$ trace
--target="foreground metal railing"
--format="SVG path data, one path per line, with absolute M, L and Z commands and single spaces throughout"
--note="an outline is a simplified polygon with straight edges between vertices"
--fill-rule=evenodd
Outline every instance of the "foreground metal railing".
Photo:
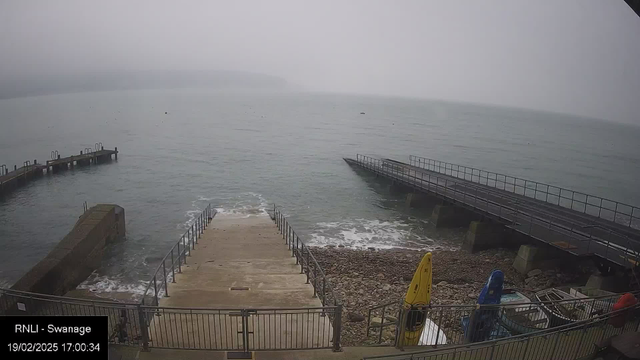
M 434 304 L 418 309 L 405 309 L 401 300 L 389 302 L 369 308 L 367 319 L 367 336 L 371 342 L 402 347 L 402 338 L 398 337 L 400 324 L 404 316 L 406 322 L 415 322 L 419 319 L 428 319 L 433 329 L 438 329 L 421 344 L 436 347 L 443 345 L 454 345 L 513 336 L 521 333 L 536 331 L 594 317 L 611 312 L 615 303 L 624 294 L 612 294 L 601 296 L 555 301 L 511 304 L 507 303 L 496 305 L 438 305 Z M 480 317 L 489 312 L 495 316 L 493 324 L 483 323 L 485 332 L 481 329 L 465 331 L 474 316 Z M 556 309 L 560 316 L 552 315 L 551 309 Z M 639 296 L 640 292 L 634 292 L 634 296 Z M 515 320 L 523 320 L 521 325 Z
M 410 165 L 457 178 L 546 202 L 617 223 L 629 227 L 640 228 L 640 208 L 616 201 L 548 184 L 470 167 L 417 156 L 410 155 L 409 160 Z
M 192 222 L 190 226 L 187 230 L 165 255 L 152 275 L 150 280 L 142 296 L 140 303 L 142 305 L 148 305 L 147 294 L 153 288 L 153 297 L 151 305 L 159 306 L 159 297 L 164 296 L 169 296 L 168 285 L 168 281 L 176 283 L 175 274 L 182 272 L 182 265 L 187 263 L 187 259 L 191 254 L 191 250 L 194 250 L 200 236 L 204 231 L 209 223 L 215 216 L 217 212 L 209 205 Z M 169 265 L 166 264 L 170 261 Z
M 306 274 L 306 283 L 312 283 L 314 290 L 314 296 L 318 296 L 324 306 L 338 306 L 340 303 L 337 298 L 330 283 L 309 247 L 300 238 L 295 231 L 289 224 L 285 216 L 283 215 L 278 206 L 274 205 L 272 218 L 276 224 L 283 237 L 288 248 L 291 252 L 291 256 L 296 258 L 296 265 L 300 265 L 300 274 Z
M 518 201 L 504 202 L 498 202 L 494 200 L 495 196 L 490 188 L 475 186 L 471 188 L 463 180 L 457 181 L 448 177 L 422 172 L 392 161 L 388 161 L 358 154 L 356 158 L 356 164 L 377 174 L 383 175 L 409 187 L 432 193 L 449 201 L 483 214 L 500 222 L 507 223 L 509 227 L 516 231 L 559 248 L 576 255 L 589 255 L 594 254 L 625 267 L 635 266 L 640 259 L 640 243 L 631 239 L 626 235 L 611 231 L 610 229 L 602 231 L 606 238 L 596 237 L 581 225 L 568 219 L 545 216 L 529 211 L 523 211 L 519 205 Z
M 638 316 L 639 304 L 635 306 L 554 328 L 542 330 L 503 339 L 492 340 L 462 345 L 448 346 L 441 348 L 387 355 L 365 357 L 364 359 L 428 360 L 443 359 L 470 359 L 479 360 L 514 359 L 541 360 L 545 359 L 572 360 L 586 358 L 599 350 L 605 340 L 622 333 L 638 331 L 640 323 Z
M 229 309 L 168 307 L 146 306 L 140 304 L 90 300 L 31 293 L 0 288 L 0 315 L 108 316 L 108 325 L 109 343 L 122 345 L 139 346 L 146 350 L 158 348 L 237 351 L 246 353 L 257 350 L 316 349 L 340 350 L 340 333 L 334 330 L 339 328 L 341 306 L 332 306 L 301 308 L 254 309 L 248 308 Z
M 309 308 L 293 308 L 229 309 L 160 307 L 142 307 L 149 322 L 148 328 L 151 347 L 158 348 L 237 351 L 244 353 L 261 350 L 314 349 L 340 349 L 339 327 L 336 323 L 340 319 L 338 306 Z

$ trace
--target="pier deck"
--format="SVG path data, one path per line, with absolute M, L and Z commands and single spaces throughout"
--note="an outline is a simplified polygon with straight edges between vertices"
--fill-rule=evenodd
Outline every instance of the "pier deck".
M 578 256 L 597 256 L 624 267 L 630 267 L 638 264 L 640 252 L 640 230 L 633 226 L 638 214 L 632 209 L 627 218 L 622 218 L 623 214 L 615 214 L 612 220 L 594 215 L 593 211 L 587 211 L 591 205 L 586 199 L 583 212 L 574 210 L 573 202 L 579 203 L 577 199 L 573 199 L 570 207 L 561 206 L 562 194 L 557 195 L 558 205 L 548 202 L 549 192 L 539 192 L 548 199 L 540 199 L 536 189 L 531 189 L 525 182 L 523 194 L 502 189 L 495 185 L 501 180 L 494 180 L 492 186 L 427 169 L 419 166 L 385 158 L 378 159 L 360 155 L 355 159 L 344 159 L 347 163 L 358 166 L 418 191 L 435 195 L 451 203 L 464 207 L 493 219 L 516 231 Z M 595 208 L 595 215 L 603 212 Z M 535 195 L 529 196 L 535 191 Z
M 101 163 L 113 158 L 117 159 L 118 153 L 117 147 L 113 150 L 104 149 L 96 144 L 95 148 L 101 150 L 94 150 L 88 147 L 78 155 L 74 155 L 62 158 L 57 153 L 57 151 L 51 152 L 51 160 L 46 161 L 46 164 L 41 164 L 34 160 L 33 164 L 29 161 L 25 161 L 23 166 L 19 168 L 14 165 L 14 170 L 10 171 L 4 164 L 0 166 L 0 195 L 7 193 L 16 188 L 16 187 L 43 175 L 45 173 L 55 172 L 59 170 L 65 170 L 73 167 L 77 165 L 80 166 Z
M 5 184 L 9 184 L 18 181 L 26 180 L 30 179 L 34 176 L 41 175 L 43 171 L 48 167 L 42 164 L 32 164 L 30 165 L 26 165 L 15 170 L 8 172 L 4 175 L 0 175 L 0 189 L 4 188 Z
M 92 162 L 97 163 L 114 155 L 117 157 L 118 152 L 116 147 L 116 150 L 104 150 L 104 149 L 86 153 L 82 153 L 78 155 L 74 155 L 67 157 L 50 160 L 47 161 L 47 167 L 55 168 L 62 165 L 67 166 L 73 166 L 77 164 L 80 164 Z

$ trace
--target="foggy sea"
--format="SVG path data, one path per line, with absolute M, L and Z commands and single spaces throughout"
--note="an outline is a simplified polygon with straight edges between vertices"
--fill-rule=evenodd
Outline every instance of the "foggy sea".
M 417 155 L 540 181 L 640 206 L 640 144 L 640 127 L 537 111 L 428 100 L 316 93 L 230 92 L 182 89 L 81 93 L 0 100 L 0 164 L 20 166 L 26 160 L 45 162 L 54 150 L 66 157 L 101 142 L 106 149 L 119 148 L 119 159 L 107 164 L 84 167 L 38 179 L 0 199 L 0 286 L 9 286 L 42 258 L 68 233 L 83 210 L 83 204 L 114 203 L 125 207 L 127 239 L 108 247 L 101 268 L 81 286 L 99 292 L 139 292 L 159 261 L 204 207 L 211 203 L 221 214 L 237 216 L 260 214 L 273 203 L 280 204 L 298 233 L 309 243 L 320 246 L 332 244 L 358 248 L 458 249 L 466 229 L 436 229 L 429 223 L 430 209 L 408 210 L 402 195 L 389 193 L 385 182 L 348 166 L 342 159 L 359 153 L 408 161 L 409 155 Z

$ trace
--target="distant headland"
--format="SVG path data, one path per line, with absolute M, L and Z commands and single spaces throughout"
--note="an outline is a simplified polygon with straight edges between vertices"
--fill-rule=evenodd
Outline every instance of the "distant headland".
M 248 89 L 255 90 L 285 90 L 289 87 L 286 80 L 279 77 L 255 73 L 234 71 L 170 71 L 151 70 L 147 71 L 111 71 L 55 74 L 40 75 L 36 74 L 6 76 L 0 80 L 0 99 L 66 93 L 103 91 L 186 88 L 202 88 L 238 90 Z

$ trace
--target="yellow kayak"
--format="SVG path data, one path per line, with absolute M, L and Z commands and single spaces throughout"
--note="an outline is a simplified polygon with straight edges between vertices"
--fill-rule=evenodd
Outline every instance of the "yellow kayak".
M 412 281 L 406 294 L 404 303 L 405 309 L 409 309 L 406 319 L 404 337 L 404 345 L 408 346 L 413 345 L 418 345 L 425 323 L 425 314 L 424 310 L 430 302 L 432 282 L 432 253 L 425 254 L 414 274 Z

